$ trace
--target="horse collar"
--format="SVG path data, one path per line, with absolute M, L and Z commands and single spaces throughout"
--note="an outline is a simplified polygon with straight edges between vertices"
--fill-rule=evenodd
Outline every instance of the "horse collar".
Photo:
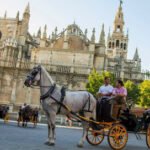
M 51 95 L 54 91 L 56 86 L 56 84 L 52 84 L 54 85 L 50 86 L 49 90 L 43 95 L 40 96 L 40 100 L 43 100 L 51 96 Z

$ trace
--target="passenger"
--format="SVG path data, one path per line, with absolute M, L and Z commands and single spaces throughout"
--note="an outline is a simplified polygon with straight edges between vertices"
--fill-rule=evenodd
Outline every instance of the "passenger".
M 127 92 L 126 87 L 125 89 L 124 84 L 122 80 L 117 80 L 116 84 L 116 88 L 113 89 L 112 95 L 114 96 L 115 102 L 115 103 L 120 104 L 126 104 L 126 100 Z
M 113 121 L 115 120 L 111 117 L 110 113 L 111 115 L 111 105 L 109 104 L 109 100 L 111 97 L 113 91 L 113 87 L 110 84 L 110 79 L 109 77 L 105 77 L 104 80 L 104 85 L 99 88 L 99 92 L 96 94 L 100 97 L 98 101 L 97 102 L 96 115 L 97 121 Z
M 126 101 L 127 91 L 125 87 L 124 88 L 124 84 L 122 80 L 117 80 L 116 85 L 117 86 L 113 89 L 112 96 L 112 102 L 113 104 L 122 105 L 118 107 L 111 107 L 114 109 L 111 109 L 111 115 L 112 113 L 114 117 L 117 118 L 119 117 L 120 111 L 124 108 L 122 107 L 126 107 Z

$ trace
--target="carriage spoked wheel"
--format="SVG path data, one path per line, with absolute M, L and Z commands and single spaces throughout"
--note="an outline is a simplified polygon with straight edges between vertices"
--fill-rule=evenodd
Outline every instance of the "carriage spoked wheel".
M 147 129 L 146 138 L 146 143 L 149 149 L 150 147 L 150 124 L 149 124 Z
M 128 140 L 128 134 L 126 129 L 123 125 L 119 124 L 114 124 L 110 130 L 109 129 L 108 138 L 108 142 L 111 148 L 115 150 L 120 150 L 124 148 L 125 147 Z
M 101 144 L 104 139 L 104 130 L 102 129 L 103 130 L 98 130 L 98 131 L 91 129 L 93 128 L 88 128 L 87 133 L 87 134 L 86 138 L 89 144 L 93 145 L 97 145 Z

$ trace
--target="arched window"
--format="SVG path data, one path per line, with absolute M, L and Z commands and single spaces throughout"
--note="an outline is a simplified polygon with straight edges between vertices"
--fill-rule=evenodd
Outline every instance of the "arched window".
M 123 44 L 122 42 L 120 48 L 123 48 Z
M 114 48 L 114 41 L 112 44 L 112 48 Z
M 74 34 L 76 31 L 75 27 L 73 30 Z
M 116 43 L 116 47 L 119 47 L 119 40 L 117 40 Z
M 111 42 L 109 42 L 109 48 L 111 48 Z
M 117 27 L 117 32 L 121 32 L 120 31 L 121 28 L 119 24 Z
M 127 47 L 125 42 L 124 46 L 124 50 L 126 50 L 126 46 Z

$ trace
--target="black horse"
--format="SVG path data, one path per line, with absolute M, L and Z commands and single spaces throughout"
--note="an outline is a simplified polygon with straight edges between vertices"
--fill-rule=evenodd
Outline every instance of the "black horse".
M 20 107 L 19 111 L 18 126 L 20 125 L 20 122 L 22 122 L 22 126 L 25 127 L 27 127 L 27 123 L 29 122 L 33 122 L 34 124 L 34 126 L 35 128 L 38 121 L 38 108 L 33 108 L 35 109 L 31 108 L 29 105 L 23 108 Z
M 4 119 L 5 122 L 5 120 L 9 110 L 9 107 L 4 105 L 0 105 L 0 118 L 3 119 Z

